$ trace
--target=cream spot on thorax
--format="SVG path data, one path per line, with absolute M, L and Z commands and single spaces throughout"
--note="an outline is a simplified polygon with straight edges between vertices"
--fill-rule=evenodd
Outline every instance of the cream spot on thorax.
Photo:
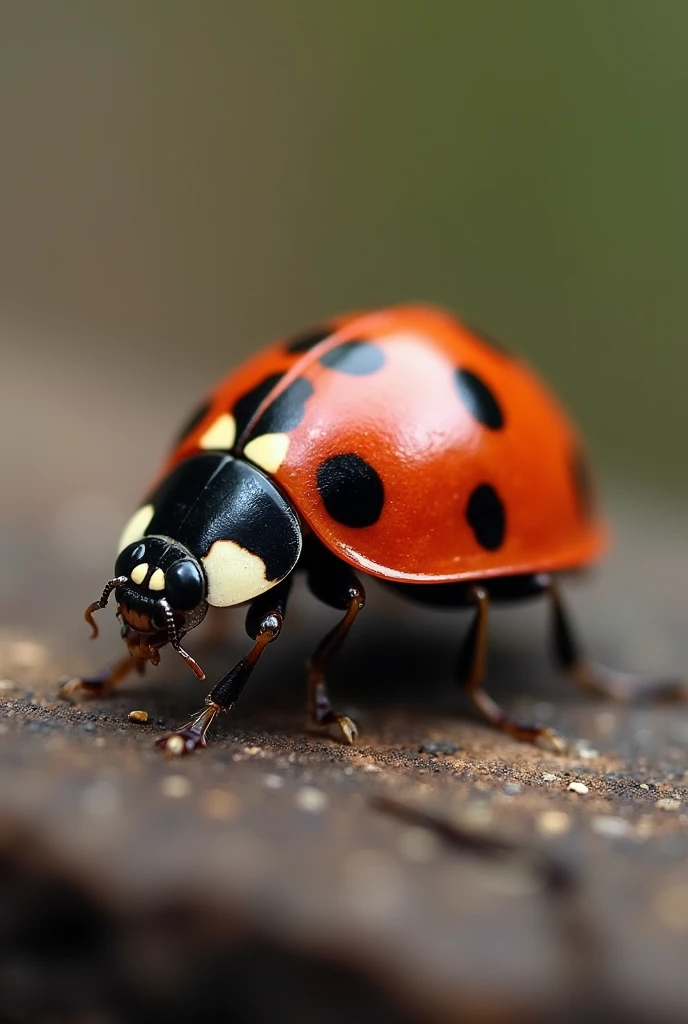
M 202 558 L 208 581 L 208 604 L 218 607 L 225 607 L 242 603 L 251 599 L 271 588 L 275 583 L 266 578 L 266 566 L 262 559 L 232 540 L 219 540 L 214 542 L 208 554 Z
M 147 504 L 139 509 L 132 517 L 126 525 L 120 538 L 117 550 L 118 554 L 131 544 L 143 538 L 146 530 L 152 519 L 154 514 L 154 508 L 152 504 Z

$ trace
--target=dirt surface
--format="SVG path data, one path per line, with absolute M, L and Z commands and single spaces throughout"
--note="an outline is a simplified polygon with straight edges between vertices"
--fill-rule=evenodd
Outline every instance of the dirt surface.
M 479 721 L 451 685 L 451 663 L 467 620 L 457 613 L 417 611 L 372 586 L 365 620 L 342 656 L 332 682 L 341 704 L 358 718 L 363 733 L 356 749 L 304 728 L 302 657 L 336 614 L 316 607 L 300 586 L 284 632 L 236 712 L 220 721 L 205 752 L 170 762 L 152 747 L 156 734 L 182 722 L 202 704 L 203 686 L 169 654 L 146 678 L 127 683 L 114 697 L 68 704 L 56 698 L 58 678 L 98 664 L 99 646 L 89 647 L 79 613 L 92 592 L 78 593 L 75 579 L 54 608 L 49 629 L 13 627 L 0 634 L 0 848 L 2 860 L 0 1003 L 9 1020 L 187 1020 L 202 1008 L 233 1011 L 237 1020 L 397 1021 L 582 1019 L 614 1002 L 641 1019 L 681 1019 L 688 1008 L 685 966 L 688 949 L 688 708 L 680 704 L 626 709 L 579 694 L 555 676 L 544 654 L 546 615 L 539 603 L 496 613 L 490 668 L 492 691 L 513 710 L 551 723 L 570 739 L 570 752 L 562 757 L 503 738 Z M 619 552 L 598 579 L 572 585 L 572 602 L 589 643 L 604 660 L 665 670 L 688 665 L 688 642 L 676 604 L 680 519 L 635 505 L 626 515 Z M 189 644 L 212 680 L 248 646 L 236 613 L 229 638 L 219 643 L 217 620 Z M 102 612 L 102 653 L 117 652 L 113 614 Z M 629 585 L 645 570 L 664 584 L 652 594 Z M 130 720 L 131 711 L 146 711 L 148 722 Z M 492 849 L 493 839 L 506 840 L 506 852 Z

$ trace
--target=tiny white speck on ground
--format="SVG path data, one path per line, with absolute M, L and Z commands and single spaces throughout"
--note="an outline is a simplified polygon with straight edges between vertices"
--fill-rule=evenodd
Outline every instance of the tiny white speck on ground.
M 303 811 L 310 813 L 322 813 L 327 807 L 329 803 L 329 798 L 326 793 L 311 786 L 304 786 L 297 791 L 296 796 L 296 803 L 298 808 Z
M 659 798 L 655 803 L 655 808 L 666 811 L 677 811 L 681 809 L 682 805 L 682 801 L 675 798 L 667 798 Z
M 598 751 L 592 747 L 586 739 L 580 739 L 574 745 L 574 752 L 576 756 L 585 760 L 590 760 L 599 756 Z
M 639 788 L 645 791 L 649 791 L 649 785 L 645 783 L 640 783 Z
M 633 835 L 633 828 L 630 822 L 624 819 L 612 816 L 602 816 L 591 819 L 591 829 L 598 835 L 610 838 L 619 838 Z
M 573 781 L 568 786 L 568 791 L 575 793 L 579 795 L 585 795 L 589 793 L 589 787 L 585 784 L 581 782 Z
M 381 767 L 377 765 L 373 764 L 366 764 L 362 767 L 364 772 L 373 773 L 378 773 L 382 771 Z
M 553 782 L 557 780 L 557 775 L 553 773 L 549 772 L 544 772 L 542 777 L 545 782 Z
M 284 787 L 285 783 L 284 778 L 276 774 L 268 774 L 263 777 L 263 786 L 266 788 L 276 790 Z
M 245 746 L 242 748 L 242 752 L 250 756 L 254 756 L 259 754 L 263 752 L 261 747 L 253 745 L 249 746 Z
M 553 810 L 542 812 L 537 819 L 537 828 L 541 835 L 548 837 L 563 835 L 570 830 L 572 822 L 569 815 L 561 811 Z
M 169 775 L 164 777 L 161 782 L 160 789 L 163 796 L 173 799 L 178 799 L 186 797 L 191 793 L 191 784 L 188 778 L 182 775 Z

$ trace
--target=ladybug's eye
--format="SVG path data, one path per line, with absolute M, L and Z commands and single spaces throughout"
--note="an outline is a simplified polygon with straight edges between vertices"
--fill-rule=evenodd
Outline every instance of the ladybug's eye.
M 130 575 L 132 568 L 145 560 L 145 553 L 146 549 L 145 544 L 141 542 L 137 542 L 130 545 L 123 550 L 119 555 L 115 564 L 115 576 Z
M 189 559 L 180 559 L 165 574 L 165 587 L 167 598 L 174 609 L 180 611 L 187 611 L 195 608 L 204 600 L 204 581 L 200 570 L 196 564 Z

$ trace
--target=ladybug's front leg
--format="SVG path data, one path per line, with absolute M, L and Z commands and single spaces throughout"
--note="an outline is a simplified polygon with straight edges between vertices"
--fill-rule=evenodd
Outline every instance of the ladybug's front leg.
M 546 589 L 552 605 L 554 651 L 556 660 L 564 671 L 581 687 L 602 696 L 624 701 L 671 700 L 687 699 L 688 695 L 688 685 L 685 680 L 636 675 L 622 672 L 589 662 L 583 657 L 564 607 L 560 592 L 556 582 L 550 580 Z
M 495 702 L 484 689 L 482 684 L 485 666 L 489 601 L 488 591 L 482 586 L 476 585 L 469 589 L 469 597 L 477 607 L 474 619 L 459 656 L 458 672 L 461 685 L 467 690 L 475 704 L 492 725 L 516 739 L 523 741 L 542 742 L 557 753 L 563 753 L 566 748 L 565 741 L 554 729 L 514 719 Z
M 251 605 L 247 614 L 246 629 L 255 642 L 250 650 L 212 690 L 205 699 L 205 708 L 178 730 L 163 735 L 156 740 L 156 745 L 170 756 L 182 756 L 206 745 L 206 733 L 218 713 L 229 711 L 238 700 L 264 650 L 280 633 L 291 583 L 291 576 L 255 600 Z
M 145 671 L 145 662 L 127 655 L 110 668 L 102 670 L 90 676 L 72 678 L 61 684 L 58 695 L 62 699 L 71 700 L 77 692 L 82 691 L 88 694 L 98 696 L 107 694 L 120 682 L 134 670 L 141 674 Z

